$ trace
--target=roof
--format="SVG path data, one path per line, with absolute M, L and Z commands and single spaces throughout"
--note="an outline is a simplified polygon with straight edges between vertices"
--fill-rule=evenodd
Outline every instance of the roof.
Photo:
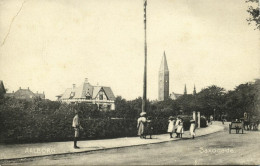
M 66 89 L 61 98 L 62 99 L 66 99 L 70 98 L 71 92 L 72 92 L 72 88 L 67 88 L 69 89 Z
M 104 92 L 107 97 L 108 100 L 115 100 L 115 97 L 110 87 L 98 86 L 93 86 L 89 83 L 88 82 L 84 82 L 83 84 L 78 87 L 73 88 L 69 88 L 65 90 L 64 94 L 62 95 L 60 99 L 85 99 L 87 95 L 88 96 L 92 98 L 92 99 L 96 98 L 99 92 L 103 89 Z M 59 97 L 58 95 L 57 97 Z
M 181 95 L 182 97 L 182 94 L 178 94 L 173 92 L 170 94 L 170 98 L 174 100 L 180 97 Z
M 74 98 L 84 98 L 87 96 L 85 95 L 92 97 L 93 89 L 93 87 L 88 83 L 84 82 L 82 85 L 76 88 L 75 89 L 75 94 Z
M 91 97 L 96 98 L 97 95 L 101 89 L 101 86 L 94 86 L 93 89 L 93 96 Z
M 36 97 L 36 95 L 29 89 L 20 89 L 18 90 L 13 94 L 15 98 L 28 99 L 30 99 Z
M 108 99 L 111 100 L 115 100 L 115 97 L 110 87 L 103 87 L 104 90 L 106 95 L 107 95 Z

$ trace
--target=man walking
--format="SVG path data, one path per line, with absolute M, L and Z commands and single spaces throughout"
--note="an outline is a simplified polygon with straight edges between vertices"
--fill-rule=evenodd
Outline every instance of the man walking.
M 75 115 L 73 119 L 72 126 L 73 127 L 75 131 L 74 142 L 74 147 L 75 149 L 79 149 L 78 145 L 77 147 L 77 142 L 79 135 L 79 130 L 81 129 L 82 130 L 83 129 L 80 124 L 80 120 L 78 114 L 78 110 L 75 110 Z

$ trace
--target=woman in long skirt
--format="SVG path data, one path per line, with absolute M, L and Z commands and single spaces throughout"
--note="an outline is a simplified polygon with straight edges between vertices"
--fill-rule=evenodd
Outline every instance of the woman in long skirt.
M 138 118 L 137 124 L 138 134 L 140 137 L 140 138 L 144 138 L 144 131 L 145 129 L 146 117 L 145 118 L 146 114 L 147 113 L 143 112 L 139 115 L 142 117 Z
M 172 135 L 175 131 L 175 121 L 173 116 L 170 116 L 169 119 L 168 130 L 166 131 L 170 134 L 170 138 L 173 138 Z
M 190 123 L 191 123 L 190 126 L 190 134 L 193 139 L 194 139 L 196 134 L 195 133 L 196 125 L 195 124 L 195 120 L 191 120 Z

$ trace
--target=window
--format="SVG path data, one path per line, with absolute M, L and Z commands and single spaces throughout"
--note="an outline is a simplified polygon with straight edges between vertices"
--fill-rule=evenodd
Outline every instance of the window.
M 103 93 L 100 93 L 99 96 L 99 100 L 103 100 Z

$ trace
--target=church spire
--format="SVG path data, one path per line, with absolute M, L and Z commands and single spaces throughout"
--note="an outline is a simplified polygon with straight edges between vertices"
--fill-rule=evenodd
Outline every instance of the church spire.
M 160 71 L 169 71 L 168 68 L 166 56 L 165 52 L 165 50 L 162 58 L 160 67 Z
M 194 83 L 194 86 L 193 95 L 196 95 L 196 88 Z
M 184 95 L 187 95 L 187 90 L 186 85 L 185 83 L 184 91 Z

